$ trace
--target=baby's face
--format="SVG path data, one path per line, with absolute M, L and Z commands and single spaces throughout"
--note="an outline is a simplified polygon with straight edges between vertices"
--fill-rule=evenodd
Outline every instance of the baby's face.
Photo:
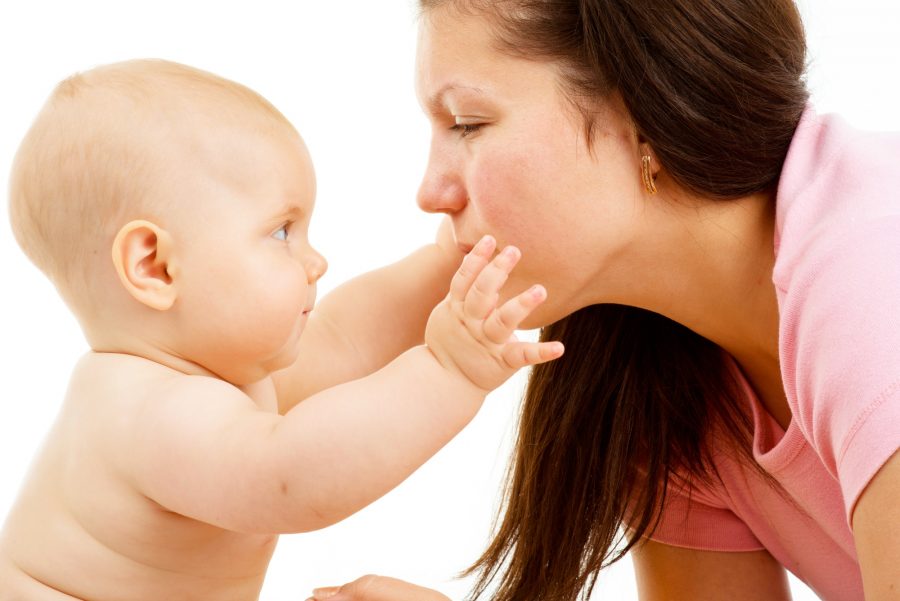
M 172 232 L 177 249 L 178 300 L 174 306 L 184 334 L 180 343 L 187 358 L 234 384 L 250 383 L 293 363 L 297 355 L 299 338 L 316 299 L 316 283 L 328 267 L 325 260 L 309 243 L 308 232 L 315 196 L 315 177 L 310 157 L 301 138 L 292 131 L 260 133 L 237 129 L 192 136 L 190 160 L 176 181 L 177 217 L 163 227 Z

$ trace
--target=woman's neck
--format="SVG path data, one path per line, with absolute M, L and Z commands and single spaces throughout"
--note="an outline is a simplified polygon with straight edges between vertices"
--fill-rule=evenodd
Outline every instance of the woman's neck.
M 625 302 L 665 315 L 718 345 L 734 357 L 769 412 L 785 427 L 790 420 L 790 411 L 784 396 L 780 373 L 778 346 L 779 315 L 775 289 L 772 279 L 775 259 L 774 246 L 775 212 L 774 198 L 769 194 L 759 194 L 731 201 L 697 200 L 693 201 L 659 199 L 666 207 L 660 243 L 645 256 L 637 258 L 645 285 L 632 288 L 633 298 L 626 298 Z

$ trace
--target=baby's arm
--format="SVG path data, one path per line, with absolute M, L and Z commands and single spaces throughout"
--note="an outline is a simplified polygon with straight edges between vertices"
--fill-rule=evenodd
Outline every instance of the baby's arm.
M 543 300 L 543 289 L 527 291 L 494 310 L 499 289 L 517 259 L 517 251 L 491 261 L 492 241 L 477 246 L 454 277 L 449 296 L 433 311 L 428 327 L 429 346 L 414 347 L 372 375 L 317 393 L 283 416 L 261 412 L 237 390 L 210 378 L 189 378 L 134 422 L 128 448 L 133 466 L 123 466 L 143 493 L 170 511 L 235 531 L 270 533 L 306 531 L 325 527 L 354 513 L 395 487 L 447 442 L 475 415 L 486 393 L 523 366 L 553 359 L 563 352 L 560 343 L 526 343 L 513 340 L 514 327 Z
M 292 366 L 274 374 L 280 412 L 285 413 L 300 401 L 324 389 L 371 374 L 411 347 L 422 344 L 425 325 L 431 310 L 447 293 L 447 285 L 463 257 L 453 241 L 449 221 L 445 219 L 440 228 L 435 243 L 424 247 L 398 262 L 359 276 L 343 284 L 324 297 L 312 312 L 300 342 L 298 358 Z
M 560 342 L 532 343 L 519 342 L 515 335 L 516 327 L 547 297 L 543 286 L 536 285 L 498 307 L 499 293 L 520 257 L 519 249 L 509 246 L 491 261 L 495 243 L 491 236 L 485 236 L 467 256 L 453 278 L 447 298 L 436 307 L 429 318 L 425 335 L 426 344 L 445 369 L 458 375 L 485 394 L 498 387 L 520 368 L 552 360 L 562 355 L 563 346 Z

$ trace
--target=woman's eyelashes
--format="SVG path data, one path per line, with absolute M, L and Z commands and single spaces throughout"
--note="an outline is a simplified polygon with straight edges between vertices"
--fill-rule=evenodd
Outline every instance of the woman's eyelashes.
M 482 128 L 484 124 L 480 123 L 456 123 L 449 129 L 453 131 L 459 132 L 460 137 L 464 138 L 478 132 Z

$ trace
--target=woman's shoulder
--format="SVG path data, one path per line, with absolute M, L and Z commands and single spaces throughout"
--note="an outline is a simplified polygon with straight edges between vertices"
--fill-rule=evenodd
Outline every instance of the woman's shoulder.
M 849 197 L 858 197 L 873 190 L 896 191 L 894 184 L 900 180 L 900 171 L 895 167 L 900 145 L 900 132 L 881 132 L 858 129 L 838 114 L 819 115 L 811 106 L 806 109 L 796 129 L 784 163 L 777 191 L 777 211 L 780 221 L 791 217 L 798 208 L 818 203 L 830 205 L 832 209 L 841 208 L 839 203 Z M 897 194 L 893 194 L 893 205 L 885 198 L 866 203 L 866 208 L 892 206 L 896 209 L 900 204 L 897 200 Z
M 787 290 L 795 276 L 810 269 L 817 271 L 838 253 L 841 247 L 869 237 L 869 231 L 881 229 L 900 220 L 900 171 L 896 163 L 900 153 L 900 132 L 873 132 L 856 129 L 839 115 L 818 115 L 810 106 L 804 114 L 796 131 L 784 165 L 777 192 L 775 246 L 777 256 L 774 277 L 776 285 Z M 900 249 L 900 236 L 896 236 L 897 249 Z
M 900 155 L 900 135 L 858 131 L 837 116 L 804 116 L 787 160 L 779 192 L 777 258 L 773 277 L 778 294 L 780 363 L 785 389 L 797 426 L 830 472 L 840 481 L 848 512 L 876 469 L 896 450 L 900 434 L 900 331 L 895 316 L 900 303 L 900 170 L 893 164 Z

